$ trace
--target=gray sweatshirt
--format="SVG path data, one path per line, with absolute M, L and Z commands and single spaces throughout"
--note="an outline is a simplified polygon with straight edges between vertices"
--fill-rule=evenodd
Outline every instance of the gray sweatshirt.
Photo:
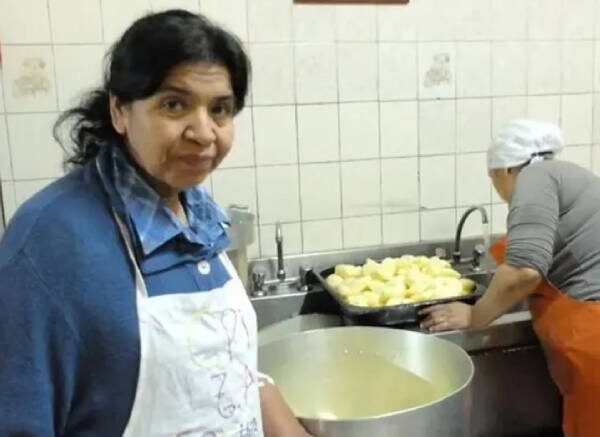
M 508 241 L 506 260 L 508 264 L 517 267 L 529 267 L 535 269 L 559 289 L 578 300 L 600 300 L 600 178 L 577 165 L 562 161 L 542 161 L 523 168 L 518 176 L 507 219 Z

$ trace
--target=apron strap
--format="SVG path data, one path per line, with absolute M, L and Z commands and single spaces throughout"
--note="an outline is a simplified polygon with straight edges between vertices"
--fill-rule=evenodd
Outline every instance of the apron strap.
M 147 289 L 140 269 L 133 251 L 133 240 L 127 226 L 126 226 L 113 208 L 112 212 L 119 229 L 123 241 L 126 247 L 129 258 L 134 268 L 136 292 L 140 297 L 148 297 Z

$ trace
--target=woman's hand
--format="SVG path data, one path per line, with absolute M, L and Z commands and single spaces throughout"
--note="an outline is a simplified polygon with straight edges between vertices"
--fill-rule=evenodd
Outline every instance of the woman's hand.
M 275 385 L 270 384 L 266 384 L 260 388 L 260 396 L 263 427 L 265 437 L 313 437 L 304 428 L 297 419 L 283 398 L 280 392 Z
M 465 329 L 470 327 L 471 323 L 472 306 L 470 305 L 458 302 L 452 302 L 454 303 L 435 305 L 431 306 L 419 311 L 419 315 L 424 315 L 427 317 L 421 322 L 421 327 L 433 332 L 460 329 Z

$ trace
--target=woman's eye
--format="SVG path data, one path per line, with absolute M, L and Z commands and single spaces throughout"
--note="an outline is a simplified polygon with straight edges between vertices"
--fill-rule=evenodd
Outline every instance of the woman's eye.
M 184 108 L 184 104 L 180 100 L 172 99 L 167 99 L 162 102 L 162 107 L 165 109 L 170 112 L 179 112 L 183 110 Z
M 213 107 L 211 113 L 216 117 L 226 117 L 232 115 L 233 110 L 232 109 L 230 105 L 224 104 L 218 104 L 214 106 Z

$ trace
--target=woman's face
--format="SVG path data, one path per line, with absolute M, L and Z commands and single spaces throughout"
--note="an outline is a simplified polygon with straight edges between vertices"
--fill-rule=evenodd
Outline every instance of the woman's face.
M 517 171 L 516 169 L 495 169 L 489 171 L 489 175 L 492 181 L 493 186 L 500 197 L 507 203 L 509 203 L 512 196 L 516 179 Z
M 113 125 L 118 132 L 126 137 L 129 152 L 153 187 L 163 196 L 169 196 L 201 183 L 220 163 L 230 150 L 233 142 L 233 118 L 235 111 L 235 103 L 229 73 L 225 67 L 208 61 L 180 64 L 171 71 L 155 94 L 143 100 L 138 100 L 126 105 L 120 105 L 115 96 L 111 97 L 111 113 Z

